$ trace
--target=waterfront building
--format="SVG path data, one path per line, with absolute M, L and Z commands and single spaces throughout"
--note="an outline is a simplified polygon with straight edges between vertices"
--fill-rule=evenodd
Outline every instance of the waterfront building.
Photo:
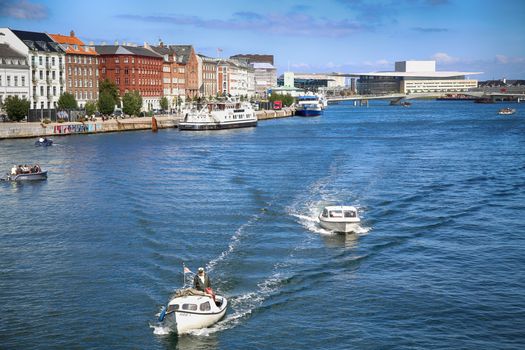
M 242 61 L 231 59 L 221 59 L 218 63 L 218 84 L 220 88 L 219 92 L 224 95 L 237 96 L 244 96 L 249 98 L 255 95 L 255 75 L 253 67 Z
M 117 43 L 114 45 L 96 45 L 95 50 L 99 56 L 99 63 L 98 67 L 100 80 L 108 79 L 117 85 L 121 96 L 130 91 L 138 91 L 142 97 L 144 110 L 160 109 L 160 100 L 163 95 L 163 90 L 162 79 L 164 58 L 149 48 L 141 47 L 134 45 L 120 45 Z
M 76 37 L 74 31 L 70 31 L 70 35 L 48 34 L 61 48 L 65 53 L 65 82 L 61 82 L 65 86 L 65 90 L 74 96 L 80 108 L 84 108 L 86 101 L 94 101 L 98 100 L 98 82 L 99 78 L 98 65 L 98 56 L 93 45 L 85 45 L 83 41 Z
M 317 91 L 321 90 L 340 88 L 344 88 L 346 85 L 346 77 L 333 73 L 293 73 L 293 85 L 294 87 L 308 91 L 319 92 Z M 277 79 L 277 86 L 286 86 L 285 78 L 284 74 Z
M 264 63 L 256 62 L 251 64 L 254 70 L 255 84 L 255 93 L 259 96 L 264 98 L 268 96 L 267 95 L 268 90 L 277 85 L 277 70 L 273 65 L 269 63 Z
M 161 42 L 158 46 L 150 46 L 149 49 L 160 55 L 164 58 L 163 75 L 163 88 L 164 94 L 170 101 L 172 107 L 177 100 L 183 101 L 189 98 L 199 97 L 199 63 L 193 46 L 189 45 L 165 45 Z
M 231 56 L 230 55 L 230 59 L 240 60 L 244 60 L 245 61 L 249 64 L 256 63 L 266 63 L 270 64 L 274 67 L 274 56 L 272 55 L 258 54 L 239 54 Z
M 198 67 L 199 75 L 199 92 L 200 96 L 209 98 L 217 95 L 218 89 L 218 82 L 217 78 L 218 64 L 219 59 L 215 58 L 208 57 L 203 55 L 198 55 L 199 69 Z
M 349 75 L 359 78 L 357 82 L 357 90 L 359 94 L 417 93 L 440 92 L 465 92 L 477 87 L 478 83 L 477 80 L 471 80 L 466 77 L 469 75 L 482 74 L 478 72 L 436 71 L 436 61 L 401 61 L 395 63 L 395 71 L 362 73 L 356 73 Z
M 20 42 L 19 45 L 13 44 L 19 41 L 12 32 L 2 28 L 0 31 L 0 106 L 8 96 L 16 96 L 22 99 L 30 100 L 30 69 L 28 61 L 28 48 Z
M 14 30 L 10 30 L 28 49 L 28 60 L 31 72 L 30 89 L 30 115 L 38 119 L 36 115 L 39 115 L 39 119 L 46 117 L 51 119 L 55 114 L 58 100 L 60 96 L 65 90 L 64 78 L 65 76 L 65 53 L 53 39 L 45 33 L 37 32 Z

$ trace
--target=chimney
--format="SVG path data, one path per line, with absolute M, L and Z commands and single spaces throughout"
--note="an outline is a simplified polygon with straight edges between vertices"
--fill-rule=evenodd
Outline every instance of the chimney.
M 75 33 L 72 29 L 70 32 L 70 37 L 75 37 Z

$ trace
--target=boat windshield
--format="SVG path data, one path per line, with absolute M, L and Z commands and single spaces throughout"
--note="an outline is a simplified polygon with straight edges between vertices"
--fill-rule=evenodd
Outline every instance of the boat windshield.
M 356 212 L 351 210 L 348 210 L 344 211 L 344 217 L 347 218 L 352 218 L 356 217 Z
M 343 217 L 343 212 L 340 210 L 334 210 L 330 211 L 330 217 Z
M 324 209 L 322 215 L 324 217 L 328 217 L 328 210 L 326 209 Z

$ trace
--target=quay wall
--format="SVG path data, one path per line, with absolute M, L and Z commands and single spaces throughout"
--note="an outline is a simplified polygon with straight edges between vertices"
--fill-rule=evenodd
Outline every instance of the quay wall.
M 87 134 L 151 129 L 152 125 L 152 117 L 144 117 L 142 118 L 118 119 L 113 119 L 105 121 L 75 122 L 53 123 L 45 124 L 36 122 L 0 123 L 0 139 L 23 138 L 29 138 L 72 135 L 77 134 Z M 294 108 L 286 108 L 278 111 L 269 110 L 257 111 L 256 113 L 259 120 L 265 120 L 288 117 L 294 115 Z M 169 128 L 176 128 L 179 121 L 179 117 L 173 116 L 168 117 L 156 116 L 158 129 Z

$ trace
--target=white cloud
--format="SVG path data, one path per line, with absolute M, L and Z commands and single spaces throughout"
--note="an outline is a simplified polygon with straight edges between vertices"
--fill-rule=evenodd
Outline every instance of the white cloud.
M 436 62 L 444 64 L 450 64 L 459 62 L 460 60 L 459 58 L 451 56 L 446 53 L 440 52 L 437 53 L 432 56 L 432 57 Z
M 44 19 L 48 17 L 47 8 L 43 5 L 34 3 L 24 0 L 18 2 L 11 0 L 0 1 L 0 17 L 9 17 L 17 19 L 27 19 L 31 20 L 36 19 Z

